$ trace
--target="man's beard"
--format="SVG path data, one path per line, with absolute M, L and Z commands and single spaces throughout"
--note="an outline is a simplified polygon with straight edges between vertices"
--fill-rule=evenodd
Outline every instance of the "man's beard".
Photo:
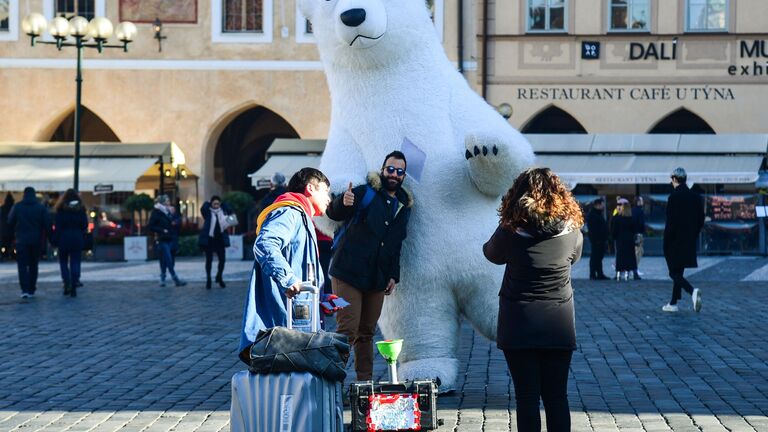
M 400 187 L 402 183 L 402 180 L 394 178 L 389 178 L 383 175 L 380 175 L 382 182 L 383 185 L 386 190 L 391 192 L 393 191 L 397 191 Z

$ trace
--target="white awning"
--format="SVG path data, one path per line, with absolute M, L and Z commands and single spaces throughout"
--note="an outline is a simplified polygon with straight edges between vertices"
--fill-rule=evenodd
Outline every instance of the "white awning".
M 268 159 L 264 165 L 255 172 L 249 175 L 253 186 L 257 189 L 269 188 L 270 184 L 270 180 L 274 173 L 279 172 L 283 174 L 288 180 L 295 173 L 302 168 L 307 167 L 318 168 L 321 156 L 317 155 L 273 155 Z
M 605 155 L 537 155 L 536 165 L 551 168 L 564 181 L 573 186 L 579 184 L 669 184 L 671 171 L 677 167 L 683 167 L 688 175 L 689 184 L 740 183 L 754 183 L 757 179 L 763 157 L 755 155 L 639 155 L 626 154 Z
M 74 162 L 72 157 L 64 158 L 18 157 L 0 157 L 0 190 L 9 191 L 22 191 L 26 186 L 31 186 L 40 191 L 63 191 L 72 187 L 74 176 Z M 106 185 L 112 185 L 112 191 L 134 191 L 137 179 L 143 175 L 149 168 L 157 162 L 157 158 L 110 158 L 81 158 L 79 170 L 79 188 L 81 192 L 92 191 L 97 184 Z

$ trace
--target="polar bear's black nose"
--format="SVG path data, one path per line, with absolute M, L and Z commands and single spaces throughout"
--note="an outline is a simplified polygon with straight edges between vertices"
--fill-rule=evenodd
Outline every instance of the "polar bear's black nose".
M 359 8 L 353 8 L 355 9 L 350 9 L 342 13 L 340 17 L 343 23 L 347 26 L 352 27 L 356 27 L 360 25 L 365 21 L 366 15 L 365 9 Z

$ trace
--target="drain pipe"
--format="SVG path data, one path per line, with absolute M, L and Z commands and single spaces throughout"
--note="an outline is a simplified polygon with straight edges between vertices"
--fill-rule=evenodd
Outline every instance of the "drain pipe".
M 464 72 L 464 62 L 463 55 L 464 47 L 463 43 L 464 33 L 464 25 L 463 6 L 464 0 L 458 0 L 458 43 L 457 48 L 458 70 L 463 76 Z
M 488 42 L 488 12 L 489 0 L 483 0 L 483 11 L 482 34 L 482 61 L 481 84 L 481 94 L 484 99 L 486 99 L 487 93 L 487 68 L 488 60 L 487 62 Z

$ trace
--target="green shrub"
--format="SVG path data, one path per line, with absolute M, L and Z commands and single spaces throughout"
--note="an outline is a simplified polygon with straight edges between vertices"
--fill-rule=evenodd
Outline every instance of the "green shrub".
M 179 239 L 179 247 L 177 252 L 177 256 L 186 257 L 197 256 L 201 255 L 201 251 L 198 245 L 198 235 L 188 235 L 186 236 L 181 236 Z

